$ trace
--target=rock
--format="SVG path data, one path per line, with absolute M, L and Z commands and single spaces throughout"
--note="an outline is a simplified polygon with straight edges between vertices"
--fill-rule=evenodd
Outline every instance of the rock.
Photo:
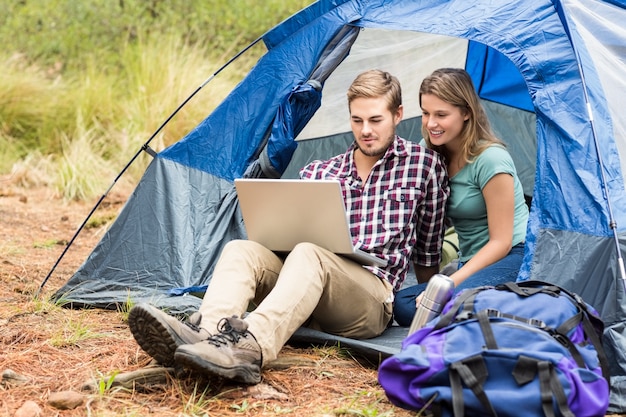
M 289 399 L 288 395 L 280 392 L 276 389 L 268 384 L 261 383 L 256 385 L 248 387 L 244 390 L 245 396 L 250 396 L 255 399 L 262 400 L 287 400 Z
M 56 409 L 65 410 L 73 409 L 83 404 L 85 397 L 81 394 L 74 391 L 59 391 L 61 392 L 50 393 L 48 400 L 48 404 Z
M 17 385 L 22 385 L 28 382 L 28 378 L 22 375 L 17 374 L 17 373 L 10 369 L 5 369 L 2 374 L 2 378 L 0 381 L 0 385 L 4 386 Z
M 15 412 L 14 417 L 37 417 L 41 416 L 42 411 L 38 404 L 33 401 L 28 400 Z
M 279 391 L 274 387 L 268 384 L 262 382 L 258 384 L 250 386 L 242 386 L 221 393 L 220 397 L 231 400 L 236 400 L 244 398 L 252 398 L 258 400 L 278 400 L 282 401 L 289 400 L 289 396 L 286 394 Z

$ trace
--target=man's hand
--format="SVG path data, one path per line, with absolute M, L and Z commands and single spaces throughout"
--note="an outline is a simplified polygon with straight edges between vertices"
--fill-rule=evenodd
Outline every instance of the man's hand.
M 427 282 L 431 277 L 439 272 L 439 265 L 429 267 L 421 266 L 413 263 L 414 270 L 416 277 L 418 283 L 423 283 Z

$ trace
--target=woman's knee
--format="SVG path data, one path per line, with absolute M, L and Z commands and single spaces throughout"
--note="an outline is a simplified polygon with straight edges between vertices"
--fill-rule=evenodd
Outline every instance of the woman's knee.
M 425 288 L 426 284 L 424 283 L 405 288 L 401 290 L 396 294 L 394 302 L 394 320 L 401 326 L 409 327 L 416 312 L 416 298 Z

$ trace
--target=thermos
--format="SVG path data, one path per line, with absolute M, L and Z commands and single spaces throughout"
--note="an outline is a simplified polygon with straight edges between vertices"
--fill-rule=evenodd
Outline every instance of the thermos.
M 441 274 L 435 274 L 430 279 L 424 291 L 409 329 L 409 335 L 420 329 L 428 322 L 440 314 L 444 306 L 452 297 L 454 290 L 454 282 L 448 276 Z

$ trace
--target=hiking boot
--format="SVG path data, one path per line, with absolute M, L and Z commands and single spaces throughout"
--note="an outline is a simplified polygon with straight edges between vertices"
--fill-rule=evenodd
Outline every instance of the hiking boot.
M 129 312 L 128 323 L 133 336 L 141 348 L 159 363 L 167 367 L 175 366 L 174 355 L 178 345 L 193 344 L 210 337 L 210 333 L 206 330 L 199 327 L 201 316 L 198 312 L 190 316 L 189 320 L 184 322 L 149 304 L 141 303 L 133 307 Z
M 218 333 L 201 342 L 179 346 L 175 353 L 176 362 L 198 371 L 249 384 L 258 384 L 261 380 L 262 351 L 254 336 L 247 330 L 248 324 L 243 320 L 234 316 L 230 318 L 223 318 L 218 325 Z

